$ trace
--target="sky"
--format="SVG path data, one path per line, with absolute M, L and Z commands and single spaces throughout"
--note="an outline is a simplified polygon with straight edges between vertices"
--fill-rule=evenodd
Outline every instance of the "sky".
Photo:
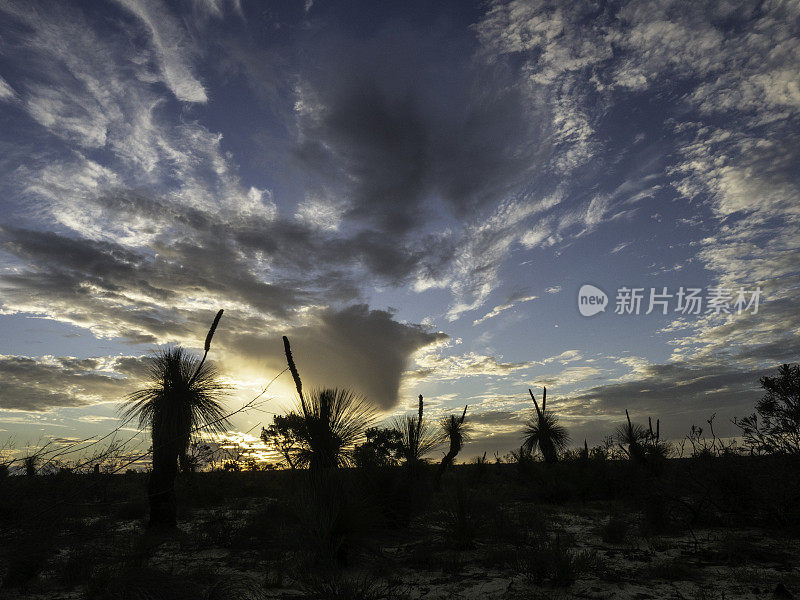
M 140 386 L 153 350 L 174 343 L 199 351 L 216 310 L 225 309 L 210 355 L 234 390 L 226 401 L 231 411 L 256 394 L 285 367 L 281 335 L 289 335 L 306 386 L 349 387 L 368 397 L 384 418 L 412 411 L 421 393 L 431 419 L 468 407 L 472 436 L 462 455 L 501 454 L 518 447 L 532 408 L 527 389 L 548 388 L 548 405 L 569 429 L 574 445 L 599 443 L 629 411 L 634 419 L 660 418 L 662 437 L 677 440 L 716 413 L 716 433 L 733 435 L 732 418 L 748 415 L 759 396 L 758 378 L 800 357 L 800 145 L 800 1 L 718 2 L 372 2 L 195 0 L 72 2 L 0 1 L 0 446 L 13 449 L 104 434 L 118 425 L 120 400 Z M 236 415 L 229 436 L 254 432 L 292 404 L 293 384 L 286 373 L 269 386 L 261 410 Z M 595 296 L 608 298 L 595 315 L 582 315 L 579 296 Z M 642 297 L 639 311 L 625 300 L 625 288 Z M 682 302 L 690 289 L 700 307 Z

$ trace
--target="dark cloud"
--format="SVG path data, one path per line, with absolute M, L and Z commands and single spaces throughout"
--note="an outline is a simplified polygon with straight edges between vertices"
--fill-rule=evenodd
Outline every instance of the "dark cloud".
M 403 237 L 437 216 L 438 200 L 459 217 L 497 202 L 504 194 L 520 185 L 534 166 L 533 158 L 540 136 L 519 87 L 507 65 L 498 63 L 488 66 L 471 59 L 475 49 L 473 34 L 434 27 L 423 31 L 401 23 L 393 23 L 356 46 L 321 31 L 310 49 L 309 64 L 301 73 L 301 98 L 315 109 L 300 118 L 300 143 L 295 153 L 302 166 L 315 174 L 320 187 L 340 186 L 350 199 L 349 216 L 365 221 L 392 236 Z
M 130 379 L 115 376 L 113 371 L 98 371 L 99 361 L 95 359 L 58 358 L 50 360 L 16 356 L 0 356 L 0 379 L 3 383 L 0 387 L 0 409 L 6 409 L 37 412 L 57 407 L 71 407 L 87 405 L 102 401 L 110 401 L 122 399 L 126 393 L 132 390 Z
M 445 334 L 432 332 L 421 326 L 398 323 L 388 311 L 370 310 L 367 305 L 355 305 L 339 310 L 326 309 L 314 315 L 309 324 L 282 330 L 291 340 L 293 353 L 305 385 L 312 387 L 349 387 L 365 395 L 379 408 L 388 410 L 396 404 L 401 378 L 411 355 L 420 348 L 447 338 Z M 236 336 L 235 348 L 241 355 L 239 360 L 264 365 L 275 370 L 284 369 L 285 361 L 280 334 L 270 335 L 248 334 Z

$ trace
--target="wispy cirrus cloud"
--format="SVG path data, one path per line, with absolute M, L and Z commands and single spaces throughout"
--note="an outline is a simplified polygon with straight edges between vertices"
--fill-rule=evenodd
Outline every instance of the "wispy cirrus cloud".
M 207 101 L 207 94 L 202 84 L 193 73 L 192 64 L 192 55 L 197 53 L 197 49 L 178 20 L 174 17 L 164 5 L 153 0 L 134 1 L 130 0 L 117 0 L 119 4 L 135 15 L 146 29 L 151 37 L 154 56 L 158 62 L 164 81 L 176 98 L 183 101 L 203 103 Z M 214 12 L 220 13 L 221 8 L 217 4 L 204 5 Z
M 522 303 L 529 302 L 538 298 L 537 296 L 534 295 L 528 296 L 510 299 L 508 303 L 496 306 L 482 317 L 473 321 L 473 325 L 478 325 L 488 320 L 497 316 L 503 312 L 513 308 L 515 306 Z

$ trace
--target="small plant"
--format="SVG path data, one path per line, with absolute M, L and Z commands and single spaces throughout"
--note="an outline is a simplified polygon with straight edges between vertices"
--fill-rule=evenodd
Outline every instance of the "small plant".
M 445 513 L 443 524 L 447 536 L 456 549 L 470 549 L 477 538 L 484 521 L 479 505 L 479 499 L 475 490 L 470 489 L 458 480 L 448 507 Z
M 354 575 L 335 572 L 328 572 L 309 576 L 302 584 L 304 592 L 302 598 L 306 600 L 381 600 L 395 597 L 392 588 L 371 575 Z
M 714 428 L 715 413 L 706 421 L 710 438 L 704 434 L 704 428 L 693 424 L 690 429 L 689 433 L 681 444 L 681 457 L 687 441 L 691 447 L 691 458 L 705 458 L 726 456 L 733 454 L 737 451 L 736 440 L 725 440 L 717 437 Z
M 616 437 L 618 446 L 625 456 L 632 462 L 636 464 L 649 466 L 652 470 L 659 472 L 670 452 L 670 445 L 660 441 L 660 420 L 657 419 L 655 430 L 653 426 L 652 419 L 648 417 L 648 429 L 632 422 L 626 408 L 626 423 L 617 428 Z
M 24 457 L 23 462 L 24 471 L 26 476 L 31 477 L 36 476 L 38 469 L 39 458 L 37 454 L 33 454 L 28 456 Z
M 668 557 L 655 560 L 639 569 L 639 574 L 643 579 L 652 580 L 683 581 L 692 579 L 697 574 L 691 567 L 683 557 Z
M 546 582 L 559 587 L 566 587 L 575 582 L 580 576 L 594 568 L 602 567 L 600 559 L 596 552 L 592 550 L 576 550 L 569 547 L 569 541 L 565 536 L 557 535 L 537 548 L 519 553 L 522 561 L 522 567 L 527 576 L 539 583 Z
M 621 544 L 626 541 L 630 533 L 631 528 L 629 520 L 621 513 L 615 512 L 608 519 L 600 528 L 600 534 L 603 541 L 612 544 Z
M 720 595 L 713 584 L 697 584 L 694 589 L 691 596 L 691 600 L 724 600 L 724 592 Z
M 60 581 L 68 587 L 73 587 L 86 583 L 91 580 L 98 566 L 105 554 L 104 549 L 93 543 L 85 543 L 69 549 L 64 559 L 57 568 L 57 574 Z
M 311 566 L 315 568 L 333 569 L 347 566 L 349 558 L 351 546 L 367 525 L 367 514 L 362 503 L 343 483 L 340 473 L 335 470 L 315 470 L 311 469 L 303 480 L 299 494 L 294 504 L 296 517 L 299 527 L 295 538 L 300 550 L 306 554 Z
M 0 552 L 0 564 L 5 563 L 4 568 L 0 573 L 0 589 L 17 587 L 27 583 L 36 578 L 44 568 L 46 562 L 56 549 L 52 537 L 44 532 L 22 534 L 5 543 L 5 547 Z

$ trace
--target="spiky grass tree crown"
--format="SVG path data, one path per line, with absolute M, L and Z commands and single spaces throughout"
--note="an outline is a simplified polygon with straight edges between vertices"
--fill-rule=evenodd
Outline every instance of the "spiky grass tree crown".
M 316 389 L 298 399 L 296 410 L 303 417 L 300 432 L 301 443 L 303 447 L 300 453 L 300 460 L 314 468 L 335 468 L 349 463 L 350 455 L 357 444 L 363 440 L 365 431 L 375 421 L 375 409 L 364 397 L 346 389 Z
M 567 448 L 570 438 L 567 430 L 564 426 L 560 425 L 556 416 L 546 410 L 546 388 L 543 388 L 541 409 L 531 389 L 528 390 L 533 401 L 535 409 L 535 414 L 526 424 L 522 449 L 530 454 L 537 446 L 545 461 L 549 463 L 557 462 L 559 453 L 563 452 Z
M 402 455 L 406 464 L 415 464 L 419 462 L 443 441 L 441 433 L 436 427 L 423 417 L 423 397 L 419 395 L 418 416 L 404 416 L 393 419 L 392 427 L 400 432 L 401 438 L 400 442 Z
M 469 425 L 465 423 L 465 419 L 467 408 L 465 405 L 463 412 L 460 416 L 453 414 L 443 418 L 440 425 L 444 438 L 450 440 L 450 452 L 458 453 L 470 436 Z
M 176 346 L 159 351 L 150 359 L 146 387 L 128 395 L 122 415 L 126 421 L 137 420 L 140 428 L 150 426 L 154 444 L 173 445 L 181 450 L 185 449 L 193 432 L 201 428 L 216 434 L 226 431 L 228 425 L 221 401 L 230 388 L 219 380 L 218 372 L 212 364 L 203 362 L 180 347 Z

